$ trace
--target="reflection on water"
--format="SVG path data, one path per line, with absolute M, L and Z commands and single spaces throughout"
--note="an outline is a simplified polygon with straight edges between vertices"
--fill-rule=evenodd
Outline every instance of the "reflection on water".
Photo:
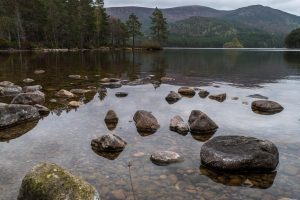
M 25 124 L 0 132 L 0 200 L 15 200 L 22 180 L 27 171 L 40 162 L 54 162 L 82 177 L 96 187 L 102 199 L 116 199 L 115 193 L 122 193 L 128 200 L 133 199 L 130 175 L 136 199 L 279 199 L 283 198 L 300 199 L 300 135 L 300 104 L 299 100 L 300 82 L 300 67 L 299 52 L 244 50 L 179 50 L 171 49 L 160 52 L 139 52 L 134 55 L 125 52 L 105 53 L 94 51 L 66 53 L 30 53 L 0 54 L 0 81 L 6 80 L 24 86 L 23 79 L 30 78 L 35 80 L 34 84 L 42 84 L 46 97 L 46 106 L 51 109 L 51 113 L 37 123 Z M 276 173 L 266 174 L 226 174 L 209 170 L 202 167 L 199 172 L 201 144 L 215 136 L 232 134 L 250 136 L 273 141 L 278 147 L 280 154 L 280 163 Z M 179 114 L 186 122 L 192 110 L 201 110 L 214 120 L 220 128 L 213 134 L 200 136 L 189 133 L 183 136 L 169 130 L 170 119 Z M 91 140 L 105 134 L 112 128 L 115 132 L 129 144 L 121 154 L 99 154 L 91 149 Z M 206 90 L 213 95 L 227 92 L 227 99 L 221 103 L 206 98 L 202 99 L 197 95 L 191 98 L 184 97 L 173 105 L 164 100 L 170 91 L 177 91 L 180 86 L 192 86 Z M 159 122 L 160 128 L 156 133 L 146 135 L 138 133 L 132 119 L 135 112 L 142 109 L 151 111 Z M 283 112 L 271 116 L 259 115 L 251 111 L 251 101 L 256 100 L 248 95 L 259 94 L 279 103 L 285 108 Z M 149 158 L 151 154 L 158 150 L 175 151 L 184 157 L 184 162 L 164 167 L 153 165 Z M 69 101 L 56 98 L 54 94 L 61 89 L 89 89 L 93 91 L 69 100 L 81 101 L 85 104 L 76 109 L 67 106 Z M 106 77 L 113 77 L 122 79 L 124 83 L 129 83 L 120 88 L 103 90 L 100 86 L 100 80 Z M 105 124 L 104 119 L 108 110 L 114 110 L 119 118 L 118 124 L 114 127 Z M 88 79 L 78 80 L 68 78 L 71 73 L 89 77 Z M 129 94 L 126 98 L 115 97 L 116 92 L 125 92 Z M 38 69 L 44 69 L 47 73 L 36 75 L 32 72 Z M 11 98 L 0 98 L 0 102 L 10 102 Z M 128 163 L 131 163 L 131 175 L 128 170 Z M 174 80 L 165 77 L 176 78 Z
M 202 174 L 208 177 L 215 182 L 230 186 L 242 186 L 256 188 L 266 189 L 272 186 L 273 183 L 275 179 L 277 173 L 276 171 L 272 172 L 264 173 L 259 173 L 255 174 L 251 173 L 245 174 L 233 174 L 215 171 L 207 168 L 203 166 L 200 167 L 201 174 Z

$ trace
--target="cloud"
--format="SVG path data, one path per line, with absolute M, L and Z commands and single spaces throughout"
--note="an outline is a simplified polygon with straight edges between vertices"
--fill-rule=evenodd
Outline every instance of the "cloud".
M 180 6 L 189 5 L 199 5 L 211 7 L 217 9 L 230 10 L 251 5 L 256 5 L 258 4 L 271 7 L 277 9 L 294 14 L 300 16 L 300 0 L 229 0 L 184 0 L 186 1 L 178 0 L 125 0 L 119 1 L 121 0 L 105 0 L 106 7 L 121 6 L 133 6 L 156 7 L 164 8 Z

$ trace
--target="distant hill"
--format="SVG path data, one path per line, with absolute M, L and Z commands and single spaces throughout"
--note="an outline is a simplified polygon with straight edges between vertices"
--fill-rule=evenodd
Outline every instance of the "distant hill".
M 283 41 L 281 37 L 276 35 L 271 34 L 263 30 L 254 28 L 237 22 L 230 22 L 216 18 L 198 17 L 193 17 L 183 20 L 170 24 L 170 35 L 168 43 L 168 46 L 200 47 L 223 47 L 223 43 L 229 42 L 236 38 L 238 38 L 242 44 L 246 47 L 279 47 L 283 45 Z
M 292 30 L 300 27 L 300 17 L 272 8 L 259 5 L 250 6 L 228 11 L 222 10 L 217 10 L 212 8 L 201 6 L 187 6 L 163 9 L 162 10 L 170 25 L 171 39 L 168 45 L 176 41 L 189 46 L 187 40 L 194 41 L 194 39 L 201 39 L 206 38 L 205 47 L 208 44 L 215 44 L 215 41 L 219 41 L 218 46 L 225 40 L 232 39 L 232 37 L 239 37 L 247 47 L 274 47 L 283 46 L 284 37 Z M 154 9 L 153 8 L 135 7 L 112 7 L 107 9 L 108 14 L 124 21 L 127 20 L 130 13 L 135 13 L 143 24 L 143 31 L 147 33 L 150 23 L 150 17 Z

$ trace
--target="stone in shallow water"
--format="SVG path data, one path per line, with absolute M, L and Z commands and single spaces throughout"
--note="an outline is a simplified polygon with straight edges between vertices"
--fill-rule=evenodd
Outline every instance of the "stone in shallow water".
M 45 72 L 45 70 L 36 70 L 35 69 L 34 74 L 39 75 L 40 74 L 44 74 Z
M 172 118 L 170 122 L 170 130 L 177 132 L 180 134 L 186 135 L 189 131 L 189 127 L 187 123 L 185 123 L 183 119 L 179 116 L 176 116 Z
M 182 162 L 183 161 L 183 157 L 181 157 L 178 153 L 170 151 L 158 151 L 154 153 L 153 153 L 150 158 L 153 163 L 159 165 L 168 165 L 174 163 Z
M 90 92 L 91 92 L 91 90 L 79 89 L 71 89 L 70 92 L 76 94 L 84 94 Z
M 181 95 L 173 91 L 170 91 L 170 92 L 165 99 L 166 99 L 166 100 L 169 104 L 173 104 L 180 100 L 182 98 Z
M 120 98 L 125 97 L 129 96 L 128 95 L 128 93 L 124 92 L 117 92 L 115 95 L 115 96 Z
M 45 95 L 44 93 L 39 91 L 34 91 L 36 92 L 21 93 L 14 97 L 14 98 L 11 103 L 12 104 L 22 104 L 27 105 L 44 104 L 45 102 Z
M 104 87 L 112 89 L 118 88 L 122 87 L 122 83 L 120 82 L 109 82 L 107 83 L 102 83 L 101 85 Z
M 226 93 L 222 93 L 224 94 L 214 95 L 210 95 L 209 98 L 213 100 L 215 100 L 219 102 L 224 102 L 226 99 Z
M 204 90 L 201 89 L 198 94 L 200 96 L 198 97 L 205 98 L 210 94 L 208 91 Z
M 231 173 L 220 171 L 210 169 L 204 166 L 201 166 L 200 169 L 201 174 L 206 176 L 208 177 L 215 182 L 218 183 L 229 186 L 251 187 L 252 188 L 266 189 L 271 187 L 272 186 L 275 179 L 277 173 L 276 171 L 259 173 L 248 172 L 242 173 Z
M 68 77 L 72 79 L 78 79 L 76 80 L 81 79 L 82 79 L 81 75 L 69 75 Z
M 80 107 L 82 104 L 82 102 L 76 101 L 72 101 L 67 104 L 70 106 L 76 108 Z
M 217 124 L 204 113 L 198 110 L 193 110 L 190 115 L 189 120 L 190 129 L 193 134 L 211 134 L 215 133 L 218 128 Z
M 195 91 L 192 87 L 182 87 L 178 89 L 178 93 L 184 96 L 191 97 L 193 97 L 194 96 L 196 92 Z
M 135 123 L 137 130 L 141 135 L 146 136 L 150 134 L 152 134 L 158 130 L 160 126 L 156 118 L 149 112 L 144 110 L 140 110 L 136 112 L 133 118 L 133 119 L 135 122 Z
M 207 142 L 202 146 L 200 154 L 201 160 L 203 165 L 210 167 L 214 169 L 228 171 L 271 171 L 275 170 L 278 164 L 279 160 L 279 153 L 277 148 L 272 142 L 265 140 L 260 140 L 256 138 L 251 137 L 237 136 L 219 136 L 212 139 Z
M 50 111 L 47 107 L 37 104 L 35 105 L 34 105 L 38 110 L 39 114 L 43 116 L 47 115 L 51 112 Z
M 1 82 L 0 83 L 0 87 L 5 87 L 12 86 L 15 84 L 9 81 L 3 81 Z
M 23 123 L 27 121 L 35 120 L 39 119 L 40 115 L 37 108 L 33 106 L 29 105 L 23 105 L 13 104 L 9 105 L 5 104 L 1 104 L 3 105 L 0 105 L 0 129 L 8 128 L 9 127 Z
M 59 91 L 55 94 L 56 97 L 65 98 L 72 98 L 76 96 L 72 93 L 66 90 L 63 89 Z
M 0 87 L 0 96 L 15 96 L 21 93 L 22 92 L 22 88 L 20 86 L 16 85 L 11 85 L 13 86 Z
M 268 97 L 258 94 L 255 94 L 247 96 L 248 97 L 260 99 L 267 100 L 268 98 Z
M 55 164 L 47 163 L 41 163 L 32 168 L 26 175 L 23 180 L 19 193 L 18 200 L 41 200 L 39 199 L 48 200 L 60 200 L 64 199 L 73 200 L 100 200 L 99 194 L 94 187 L 79 177 L 72 175 L 71 173 Z
M 96 151 L 113 152 L 118 152 L 123 151 L 123 150 L 127 144 L 127 142 L 125 141 L 120 137 L 114 134 L 107 134 L 95 139 L 93 139 L 91 143 L 92 149 Z
M 28 83 L 34 82 L 34 80 L 30 78 L 27 78 L 23 80 L 23 82 Z
M 25 93 L 34 92 L 42 90 L 44 88 L 40 85 L 34 85 L 32 86 L 27 86 L 23 87 L 22 92 Z
M 105 119 L 104 120 L 108 129 L 112 131 L 113 130 L 115 129 L 118 123 L 118 119 L 119 120 L 116 113 L 114 112 L 116 111 L 110 110 L 109 110 L 106 115 Z
M 271 115 L 274 114 L 281 112 L 284 108 L 278 103 L 273 101 L 263 100 L 257 100 L 259 101 L 254 101 L 251 106 L 253 111 L 259 114 Z

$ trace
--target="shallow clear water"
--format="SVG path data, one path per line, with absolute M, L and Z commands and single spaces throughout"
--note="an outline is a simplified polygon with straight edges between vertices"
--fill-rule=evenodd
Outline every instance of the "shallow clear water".
M 96 187 L 102 199 L 116 199 L 116 192 L 127 199 L 144 199 L 277 199 L 283 198 L 300 199 L 300 84 L 300 52 L 261 50 L 170 49 L 160 52 L 138 52 L 134 56 L 130 53 L 103 53 L 95 51 L 80 53 L 0 53 L 0 81 L 7 80 L 23 86 L 22 79 L 33 78 L 36 84 L 42 85 L 47 98 L 46 106 L 52 109 L 52 113 L 38 122 L 26 124 L 0 133 L 0 200 L 16 199 L 21 182 L 27 171 L 40 162 L 54 162 L 82 177 Z M 276 144 L 280 153 L 280 162 L 276 172 L 265 174 L 223 174 L 201 167 L 200 158 L 200 148 L 208 138 L 189 135 L 183 136 L 169 130 L 169 120 L 179 113 L 186 122 L 192 109 L 199 109 L 209 115 L 220 127 L 214 135 L 244 135 L 270 140 Z M 115 77 L 127 80 L 133 80 L 153 75 L 156 82 L 165 76 L 175 78 L 172 82 L 162 83 L 158 88 L 151 84 L 132 86 L 127 85 L 117 89 L 109 89 L 105 97 L 94 92 L 79 98 L 86 103 L 78 109 L 71 109 L 66 106 L 67 102 L 49 103 L 55 92 L 61 89 L 84 88 L 91 86 L 99 87 L 101 77 Z M 109 132 L 104 122 L 104 118 L 108 109 L 114 109 L 119 117 L 119 122 L 114 132 L 126 140 L 128 144 L 123 152 L 113 160 L 97 154 L 92 150 L 90 144 L 92 139 Z M 192 98 L 184 98 L 170 106 L 164 99 L 170 90 L 176 90 L 181 86 L 192 86 L 205 89 L 214 94 L 227 92 L 227 100 L 221 103 L 208 99 L 201 99 L 197 94 Z M 162 127 L 153 135 L 142 136 L 137 132 L 132 118 L 135 112 L 140 109 L 152 111 Z M 254 94 L 260 94 L 280 103 L 285 109 L 279 114 L 267 116 L 254 113 L 251 109 L 251 103 L 254 99 L 246 96 Z M 168 166 L 156 166 L 149 160 L 150 154 L 157 150 L 174 150 L 185 158 L 185 162 Z M 71 74 L 87 75 L 89 80 L 74 80 L 67 77 Z M 115 93 L 120 91 L 129 93 L 127 98 L 116 98 Z M 36 75 L 32 72 L 37 69 L 43 69 L 47 72 L 42 75 Z M 4 103 L 11 99 L 0 99 Z M 240 97 L 233 101 L 231 97 Z M 130 180 L 131 174 L 133 189 Z

